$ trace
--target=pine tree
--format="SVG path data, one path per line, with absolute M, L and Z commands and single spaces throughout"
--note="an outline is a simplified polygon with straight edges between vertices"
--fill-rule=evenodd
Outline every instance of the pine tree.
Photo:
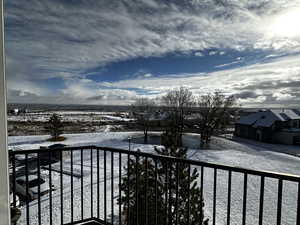
M 59 115 L 54 113 L 49 119 L 48 122 L 48 124 L 46 128 L 49 132 L 51 136 L 53 141 L 59 140 L 59 136 L 63 133 L 63 124 Z
M 174 225 L 178 219 L 178 224 L 204 225 L 208 224 L 208 220 L 204 218 L 204 214 L 203 210 L 204 204 L 201 198 L 201 189 L 197 184 L 199 174 L 196 168 L 191 169 L 188 164 L 180 163 L 177 164 L 173 161 L 165 161 L 150 159 L 141 159 L 133 157 L 129 159 L 129 166 L 124 168 L 129 176 L 124 176 L 120 187 L 124 194 L 123 194 L 118 203 L 123 205 L 123 213 L 126 223 L 134 225 L 145 224 L 147 218 L 148 225 L 155 225 L 157 220 L 157 224 L 163 224 Z M 186 148 L 165 147 L 167 148 L 154 148 L 157 154 L 182 158 L 186 158 L 187 150 Z M 191 210 L 188 212 L 188 204 Z M 138 211 L 138 220 L 136 216 Z M 128 215 L 128 208 L 129 210 L 129 218 Z M 146 207 L 146 202 L 148 203 Z M 178 180 L 178 189 L 177 187 Z

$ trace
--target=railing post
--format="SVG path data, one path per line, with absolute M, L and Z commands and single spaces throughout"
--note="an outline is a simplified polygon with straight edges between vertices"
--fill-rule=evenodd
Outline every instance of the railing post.
M 297 219 L 296 224 L 300 224 L 300 182 L 298 182 L 298 190 L 297 205 L 297 216 L 296 221 Z
M 5 73 L 4 40 L 4 29 L 3 0 L 0 0 L 0 178 L 1 176 L 0 183 L 0 219 L 1 217 L 0 224 L 5 225 L 10 224 L 9 186 L 8 162 L 7 139 L 7 124 L 6 93 L 6 84 Z

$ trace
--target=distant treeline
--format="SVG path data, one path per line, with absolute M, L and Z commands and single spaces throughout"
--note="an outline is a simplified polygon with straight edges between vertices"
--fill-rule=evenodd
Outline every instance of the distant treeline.
M 85 111 L 116 112 L 127 112 L 131 110 L 130 106 L 122 105 L 124 106 L 108 105 L 73 105 L 67 104 L 63 105 L 49 104 L 35 104 L 15 103 L 8 103 L 7 107 L 8 111 L 16 109 L 23 110 L 38 112 L 59 111 Z M 242 107 L 243 112 L 244 111 L 254 111 L 254 112 L 259 110 L 266 109 L 267 108 L 250 108 Z M 195 111 L 199 110 L 200 109 L 194 108 Z

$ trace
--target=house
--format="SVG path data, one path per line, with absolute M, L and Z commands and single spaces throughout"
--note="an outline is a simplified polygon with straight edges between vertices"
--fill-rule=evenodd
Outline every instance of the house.
M 235 136 L 266 142 L 272 143 L 291 144 L 296 145 L 300 144 L 300 111 L 293 109 L 274 109 L 270 110 L 265 110 L 250 114 L 246 116 L 241 117 L 235 125 Z

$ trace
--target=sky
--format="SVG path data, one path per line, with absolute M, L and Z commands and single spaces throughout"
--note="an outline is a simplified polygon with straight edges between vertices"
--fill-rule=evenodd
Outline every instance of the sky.
M 5 30 L 6 72 L 9 103 L 91 104 L 104 105 L 125 105 L 133 103 L 138 97 L 158 98 L 174 88 L 185 87 L 192 91 L 196 97 L 219 90 L 226 95 L 235 95 L 239 103 L 245 107 L 299 107 L 300 99 L 300 0 L 145 0 L 5 0 Z

